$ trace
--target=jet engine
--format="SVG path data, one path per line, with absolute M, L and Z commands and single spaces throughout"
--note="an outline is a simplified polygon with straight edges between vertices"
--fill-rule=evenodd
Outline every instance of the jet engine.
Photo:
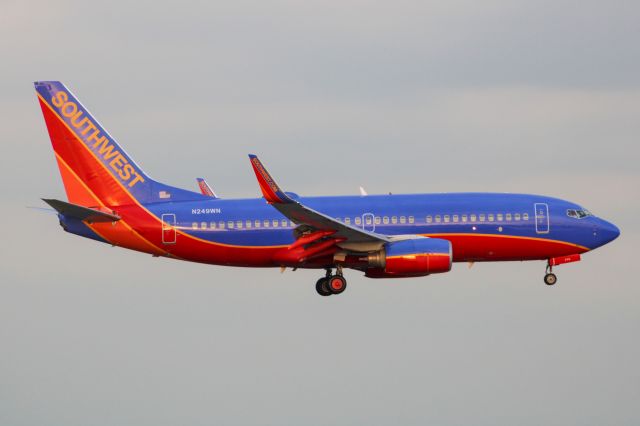
M 435 273 L 441 273 L 450 271 L 452 263 L 452 244 L 447 240 L 435 238 L 417 238 L 386 243 L 380 251 L 368 255 L 368 266 L 365 270 L 366 277 L 377 278 L 394 278 L 423 276 Z

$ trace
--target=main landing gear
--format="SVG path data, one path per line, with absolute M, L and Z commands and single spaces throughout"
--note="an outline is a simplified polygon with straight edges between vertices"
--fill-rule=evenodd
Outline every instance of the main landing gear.
M 556 275 L 552 272 L 552 266 L 550 262 L 548 262 L 547 265 L 546 269 L 546 273 L 544 277 L 544 281 L 546 285 L 550 286 L 556 284 L 557 280 L 557 279 Z
M 316 290 L 320 296 L 328 296 L 344 292 L 347 286 L 347 283 L 344 277 L 343 277 L 341 268 L 338 267 L 335 275 L 332 275 L 332 272 L 330 268 L 327 268 L 326 276 L 319 279 L 316 283 Z

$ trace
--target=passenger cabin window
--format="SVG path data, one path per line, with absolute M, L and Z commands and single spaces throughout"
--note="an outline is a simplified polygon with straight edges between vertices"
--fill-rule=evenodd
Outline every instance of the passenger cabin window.
M 406 222 L 406 217 L 404 216 L 400 216 L 400 222 L 401 224 L 405 224 Z
M 250 220 L 246 220 L 245 225 L 246 228 L 248 229 L 252 228 L 252 221 Z
M 200 226 L 201 226 L 201 229 L 205 229 L 206 231 L 207 227 L 207 223 L 206 222 L 202 222 Z
M 527 221 L 528 219 L 529 221 L 529 215 L 528 213 L 524 213 L 523 216 L 523 220 Z
M 435 218 L 435 222 L 437 223 L 441 223 L 441 217 L 440 215 L 436 215 Z
M 358 217 L 360 216 L 356 217 L 354 221 L 356 225 L 361 225 L 362 222 L 360 217 Z
M 379 216 L 375 216 L 374 221 L 376 225 L 379 225 L 381 222 L 381 218 Z
M 452 216 L 452 220 L 454 223 L 458 223 L 459 221 L 459 217 L 458 215 L 454 215 Z
M 278 221 L 277 219 L 273 219 L 272 222 L 272 227 L 276 228 L 277 226 L 278 228 Z
M 218 224 L 219 229 L 225 229 L 225 222 L 221 221 Z
M 288 226 L 288 221 L 286 219 L 282 219 L 281 222 L 281 226 L 285 228 Z
M 499 213 L 496 216 L 498 222 L 502 222 L 503 220 L 503 214 Z
M 193 222 L 192 225 L 192 229 L 193 229 L 197 230 L 198 228 L 198 224 L 197 222 Z
M 396 216 L 392 216 L 391 219 L 391 223 L 393 224 L 397 224 L 397 220 L 398 221 Z
M 384 216 L 382 220 L 383 220 L 383 224 L 389 224 L 389 218 L 388 216 Z
M 514 216 L 514 220 L 516 221 L 520 221 L 521 218 L 519 213 L 515 213 Z
M 415 221 L 415 220 L 414 216 L 409 216 L 408 218 L 408 222 L 409 224 L 413 224 Z
M 371 216 L 369 215 L 367 215 L 365 219 L 365 224 L 368 225 L 372 225 L 373 221 Z
M 260 228 L 261 222 L 260 220 L 255 220 L 254 223 L 255 228 Z
M 345 217 L 345 224 L 349 224 L 351 223 L 351 219 L 349 217 Z
M 450 221 L 450 216 L 448 215 L 444 215 L 444 223 L 449 223 Z
M 505 218 L 507 222 L 509 222 L 512 220 L 512 216 L 511 213 L 506 213 Z
M 465 223 L 469 220 L 468 219 L 467 215 L 462 215 L 461 217 L 461 221 L 464 223 Z
M 479 214 L 479 222 L 484 222 L 485 220 L 485 214 Z
M 229 229 L 233 229 L 234 227 L 234 222 L 232 221 L 228 221 L 227 224 L 227 228 Z
M 493 222 L 494 220 L 494 214 L 488 214 L 487 220 L 490 222 Z
M 264 219 L 266 220 L 263 220 L 263 224 L 264 228 L 269 228 L 270 226 L 270 221 L 268 219 Z
M 426 216 L 426 223 L 430 223 L 428 224 L 432 223 L 433 219 L 432 216 L 428 215 L 430 216 Z
M 211 222 L 210 224 L 210 228 L 212 229 L 216 229 L 216 222 Z

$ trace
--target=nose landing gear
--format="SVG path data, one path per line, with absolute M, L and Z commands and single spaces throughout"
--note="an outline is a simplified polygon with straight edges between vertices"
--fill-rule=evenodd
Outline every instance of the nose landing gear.
M 573 254 L 569 255 L 561 256 L 559 257 L 549 258 L 547 262 L 546 274 L 544 278 L 545 284 L 549 285 L 553 285 L 557 282 L 557 278 L 555 274 L 554 275 L 552 270 L 553 266 L 555 266 L 568 263 L 580 261 L 581 259 L 580 254 Z
M 335 275 L 332 274 L 332 270 L 329 268 L 327 268 L 326 276 L 319 279 L 316 283 L 316 290 L 319 295 L 323 296 L 327 296 L 340 294 L 346 290 L 347 284 L 346 279 L 343 277 L 341 268 L 338 267 Z
M 550 262 L 548 262 L 546 269 L 546 273 L 544 277 L 544 281 L 546 285 L 550 286 L 556 284 L 557 280 L 557 279 L 556 275 L 552 272 L 552 266 Z

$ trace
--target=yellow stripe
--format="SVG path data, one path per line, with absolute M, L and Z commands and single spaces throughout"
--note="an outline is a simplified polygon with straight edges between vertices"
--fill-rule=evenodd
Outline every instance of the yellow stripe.
M 144 210 L 162 225 L 162 220 L 156 216 L 141 204 L 137 200 L 120 182 L 102 162 L 95 154 L 92 150 L 91 151 L 78 136 L 60 116 L 38 92 L 37 95 L 40 99 L 77 139 L 80 143 L 80 145 L 86 149 L 102 167 L 106 170 L 108 174 L 112 176 L 117 184 L 133 199 L 134 203 Z M 176 229 L 177 233 L 191 239 L 217 246 L 240 248 L 263 249 L 284 248 L 289 245 L 263 246 L 244 246 L 227 244 L 209 241 L 199 238 Z
M 509 235 L 489 234 L 463 233 L 441 233 L 439 234 L 419 234 L 426 237 L 435 238 L 450 236 L 469 236 L 492 237 L 507 238 L 516 239 L 537 241 L 541 241 L 559 244 L 567 245 L 588 251 L 591 250 L 587 247 L 565 241 L 548 239 L 536 237 L 530 237 Z
M 80 143 L 107 172 L 124 191 L 131 196 L 135 204 L 144 210 L 153 218 L 161 224 L 163 223 L 161 219 L 142 205 L 138 201 L 122 184 L 102 162 L 93 151 L 89 149 L 76 133 L 49 104 L 39 93 L 36 94 L 51 111 L 65 126 L 76 138 Z M 564 241 L 533 237 L 528 237 L 507 235 L 464 233 L 443 233 L 441 234 L 420 234 L 424 236 L 435 238 L 445 236 L 477 236 L 507 238 L 512 238 L 524 240 L 542 241 L 567 245 L 587 251 L 591 250 L 587 247 Z M 177 233 L 191 239 L 212 245 L 225 247 L 263 249 L 284 248 L 288 245 L 262 246 L 246 246 L 226 244 L 207 240 L 200 238 L 176 229 Z M 160 248 L 146 240 L 124 222 L 125 225 L 149 244 L 158 249 Z M 79 181 L 88 189 L 82 180 Z M 101 201 L 100 205 L 105 206 Z
M 451 256 L 447 253 L 421 253 L 419 254 L 409 254 L 401 255 L 387 256 L 386 259 L 394 259 L 410 257 L 414 257 L 435 256 L 444 256 L 448 257 Z

